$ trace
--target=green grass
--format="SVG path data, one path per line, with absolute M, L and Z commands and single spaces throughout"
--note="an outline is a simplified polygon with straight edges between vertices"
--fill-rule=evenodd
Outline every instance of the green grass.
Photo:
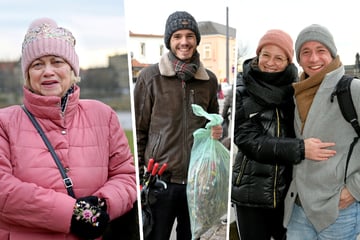
M 126 137 L 127 137 L 130 148 L 133 155 L 134 155 L 134 143 L 133 134 L 132 130 L 125 130 Z

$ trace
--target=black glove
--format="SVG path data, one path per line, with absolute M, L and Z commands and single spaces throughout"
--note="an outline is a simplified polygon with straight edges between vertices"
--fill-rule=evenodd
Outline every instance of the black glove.
M 109 216 L 106 211 L 107 207 L 105 201 L 95 196 L 90 196 L 77 199 L 72 217 L 70 231 L 74 234 L 81 238 L 86 239 L 94 239 L 100 237 L 104 232 L 106 228 L 109 221 Z

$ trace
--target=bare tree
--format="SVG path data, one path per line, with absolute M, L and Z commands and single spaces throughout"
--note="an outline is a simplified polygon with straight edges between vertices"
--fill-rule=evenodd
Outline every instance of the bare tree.
M 244 45 L 242 41 L 239 41 L 238 44 L 238 49 L 237 53 L 238 51 L 237 58 L 237 69 L 240 73 L 242 70 L 242 65 L 245 60 L 245 56 L 247 56 L 249 49 L 247 45 Z

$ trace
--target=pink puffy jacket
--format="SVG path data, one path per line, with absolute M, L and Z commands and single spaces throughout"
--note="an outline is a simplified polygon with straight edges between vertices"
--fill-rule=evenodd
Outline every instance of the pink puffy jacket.
M 74 93 L 70 95 L 65 114 L 61 113 L 59 97 L 46 97 L 37 95 L 24 88 L 24 104 L 37 119 L 51 142 L 74 184 L 74 190 L 76 197 L 81 197 L 93 195 L 106 199 L 111 220 L 130 210 L 136 198 L 136 178 L 132 155 L 129 148 L 127 139 L 119 123 L 116 113 L 109 107 L 98 101 L 92 100 L 79 100 L 80 89 L 76 85 Z M 20 106 L 14 106 L 0 109 L 0 240 L 26 240 L 33 239 L 39 240 L 78 239 L 69 232 L 75 200 L 67 194 L 59 170 L 40 136 Z

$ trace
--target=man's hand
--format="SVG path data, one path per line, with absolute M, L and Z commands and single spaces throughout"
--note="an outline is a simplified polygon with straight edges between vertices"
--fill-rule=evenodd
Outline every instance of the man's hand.
M 215 125 L 217 126 L 213 126 L 211 129 L 211 135 L 213 139 L 219 139 L 221 138 L 223 133 L 223 129 L 221 125 Z
M 310 160 L 321 161 L 328 160 L 328 159 L 336 154 L 336 150 L 327 149 L 336 145 L 332 142 L 323 142 L 319 139 L 315 138 L 309 138 L 304 140 L 305 148 L 305 158 Z
M 344 209 L 351 205 L 351 204 L 355 202 L 355 199 L 351 194 L 345 186 L 341 191 L 339 205 L 339 209 Z

